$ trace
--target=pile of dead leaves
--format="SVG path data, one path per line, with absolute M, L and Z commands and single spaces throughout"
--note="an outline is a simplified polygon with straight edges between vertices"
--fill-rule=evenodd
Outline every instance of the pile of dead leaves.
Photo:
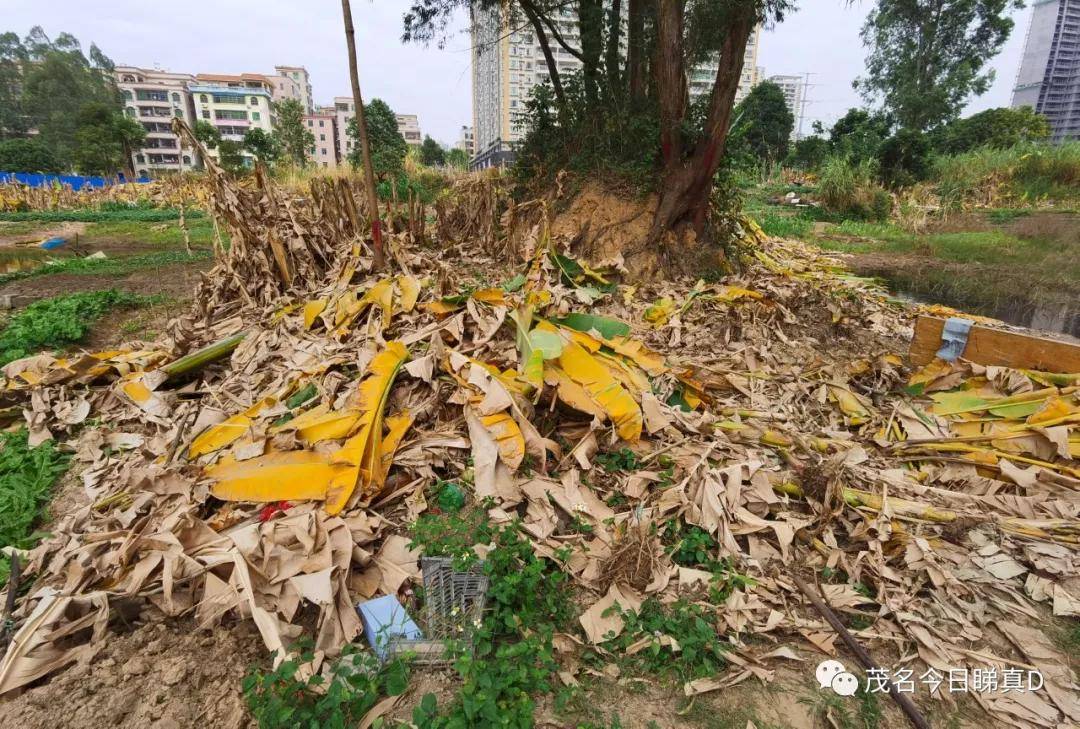
M 227 614 L 249 617 L 279 657 L 306 630 L 322 655 L 333 655 L 362 632 L 353 606 L 362 599 L 402 591 L 418 578 L 418 559 L 405 530 L 427 507 L 426 489 L 443 477 L 469 484 L 493 523 L 519 522 L 537 554 L 559 563 L 586 595 L 579 639 L 601 645 L 624 630 L 621 615 L 651 596 L 706 601 L 712 573 L 676 563 L 657 534 L 664 525 L 699 528 L 717 544 L 712 556 L 753 579 L 731 590 L 712 627 L 732 642 L 734 670 L 685 685 L 689 695 L 771 675 L 765 661 L 793 657 L 791 650 L 759 651 L 745 641 L 802 639 L 832 655 L 835 637 L 787 577 L 792 569 L 846 576 L 821 588 L 835 610 L 874 619 L 862 638 L 909 647 L 933 669 L 1013 665 L 1003 639 L 1047 678 L 1045 693 L 975 695 L 996 718 L 1023 726 L 1052 726 L 1080 720 L 1080 711 L 1063 658 L 1025 624 L 1048 614 L 1080 615 L 1077 445 L 1080 422 L 1076 377 L 939 363 L 909 377 L 898 354 L 908 333 L 907 316 L 864 281 L 848 277 L 814 251 L 795 243 L 763 242 L 743 273 L 718 282 L 621 283 L 617 260 L 592 267 L 537 230 L 523 260 L 496 260 L 477 249 L 392 242 L 391 271 L 374 271 L 349 201 L 328 188 L 313 201 L 288 200 L 264 177 L 256 190 L 239 190 L 215 177 L 212 205 L 234 240 L 206 281 L 201 315 L 173 328 L 197 344 L 243 334 L 229 358 L 186 378 L 170 377 L 166 367 L 177 342 L 63 359 L 41 356 L 9 364 L 1 386 L 7 407 L 21 411 L 36 438 L 64 439 L 81 463 L 86 506 L 60 519 L 28 560 L 36 582 L 15 613 L 19 629 L 0 667 L 0 692 L 11 691 L 92 653 L 105 630 L 110 601 L 138 598 L 210 626 Z M 597 460 L 624 447 L 636 453 L 634 470 L 602 469 Z M 81 428 L 91 414 L 106 426 Z

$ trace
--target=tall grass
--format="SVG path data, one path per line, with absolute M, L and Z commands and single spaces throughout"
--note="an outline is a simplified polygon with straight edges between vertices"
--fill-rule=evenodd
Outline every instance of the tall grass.
M 933 177 L 943 204 L 949 207 L 974 207 L 1035 206 L 1043 204 L 1072 205 L 1080 203 L 1080 142 L 1069 142 L 1058 145 L 1051 145 L 1028 142 L 1004 149 L 983 148 L 959 155 L 938 158 L 936 162 Z
M 871 220 L 881 220 L 887 218 L 891 209 L 891 196 L 877 182 L 873 163 L 867 159 L 856 164 L 843 156 L 833 156 L 826 160 L 821 169 L 817 188 L 818 196 L 828 211 L 851 218 Z

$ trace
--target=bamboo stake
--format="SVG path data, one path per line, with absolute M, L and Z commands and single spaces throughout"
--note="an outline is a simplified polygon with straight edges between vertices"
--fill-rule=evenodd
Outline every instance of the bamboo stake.
M 382 270 L 384 266 L 384 250 L 378 204 L 364 109 L 359 82 L 354 32 L 350 0 L 342 0 L 342 7 L 348 55 L 351 85 L 355 109 L 355 118 L 361 150 L 366 184 L 374 253 L 374 270 Z

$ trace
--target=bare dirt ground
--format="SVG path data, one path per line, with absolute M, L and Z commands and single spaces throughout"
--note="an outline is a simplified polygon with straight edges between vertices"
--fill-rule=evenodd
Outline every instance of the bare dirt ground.
M 192 621 L 166 621 L 151 609 L 126 624 L 119 616 L 111 634 L 89 665 L 77 665 L 53 677 L 51 681 L 28 690 L 0 706 L 0 727 L 26 729 L 59 729 L 95 727 L 120 727 L 170 729 L 201 727 L 233 729 L 251 726 L 241 692 L 241 681 L 250 665 L 264 658 L 265 650 L 250 621 L 199 631 Z

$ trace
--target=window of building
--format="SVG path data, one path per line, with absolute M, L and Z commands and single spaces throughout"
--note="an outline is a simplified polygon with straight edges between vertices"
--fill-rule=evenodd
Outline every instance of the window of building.
M 191 164 L 191 160 L 190 156 L 184 154 L 183 158 L 183 162 L 186 166 Z
M 325 134 L 321 134 L 319 135 L 320 141 L 325 141 Z
M 126 107 L 125 110 L 126 114 L 130 117 L 135 117 L 137 113 L 135 108 L 133 107 Z
M 178 118 L 183 118 L 183 111 L 179 108 L 174 108 L 174 116 Z
M 145 156 L 141 153 L 136 155 L 136 161 L 141 164 L 145 162 Z
M 251 116 L 252 120 L 258 121 L 261 117 L 260 112 L 254 111 L 252 113 L 251 111 Z
M 125 100 L 132 100 L 133 96 L 132 97 L 132 92 L 129 90 L 124 90 L 123 92 L 123 96 Z
M 174 103 L 180 103 L 181 99 L 179 93 L 172 93 L 172 99 Z
M 249 100 L 250 105 L 254 106 L 258 104 L 258 97 L 252 96 Z
M 313 127 L 313 120 L 309 120 L 311 119 L 307 120 L 307 126 L 310 127 L 308 128 Z
M 205 94 L 201 94 L 200 97 L 200 102 L 204 104 L 208 103 L 208 96 Z
M 247 112 L 242 110 L 227 110 L 219 109 L 215 111 L 215 118 L 220 120 L 224 119 L 239 120 L 248 120 Z
M 203 109 L 201 113 L 203 118 L 205 119 L 209 119 L 210 117 L 210 113 L 208 109 Z
M 327 152 L 326 148 L 321 148 L 320 150 L 320 154 L 323 156 L 327 156 Z
M 324 120 L 319 119 L 319 126 L 320 128 L 324 127 Z

